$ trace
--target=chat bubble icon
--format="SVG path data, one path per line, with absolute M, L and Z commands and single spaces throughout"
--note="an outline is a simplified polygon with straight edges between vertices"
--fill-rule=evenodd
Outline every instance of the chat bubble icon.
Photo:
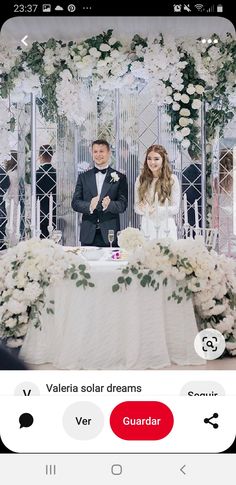
M 29 413 L 23 413 L 19 418 L 20 428 L 26 428 L 31 427 L 34 421 L 34 420 L 33 416 Z

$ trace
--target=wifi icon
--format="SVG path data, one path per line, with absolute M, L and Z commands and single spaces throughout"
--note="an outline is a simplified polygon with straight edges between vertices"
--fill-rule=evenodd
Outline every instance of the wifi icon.
M 204 9 L 204 5 L 202 4 L 195 4 L 194 7 L 199 11 L 203 11 Z

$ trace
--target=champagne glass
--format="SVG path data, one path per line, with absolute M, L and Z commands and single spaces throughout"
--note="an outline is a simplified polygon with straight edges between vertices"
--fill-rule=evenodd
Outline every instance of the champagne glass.
M 108 240 L 110 244 L 110 248 L 112 248 L 112 244 L 114 240 L 114 230 L 108 230 Z
M 120 247 L 119 240 L 119 236 L 120 238 L 121 231 L 118 231 L 117 234 L 116 233 L 118 247 Z

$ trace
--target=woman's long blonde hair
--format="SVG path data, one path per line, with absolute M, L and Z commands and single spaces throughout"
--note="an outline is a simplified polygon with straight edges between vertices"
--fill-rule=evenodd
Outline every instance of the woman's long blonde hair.
M 160 174 L 156 182 L 154 192 L 154 200 L 157 192 L 159 202 L 163 203 L 167 197 L 170 201 L 171 192 L 171 188 L 173 184 L 172 177 L 172 171 L 170 167 L 169 162 L 168 155 L 166 149 L 161 145 L 151 145 L 147 150 L 143 168 L 139 178 L 140 183 L 138 191 L 140 202 L 146 202 L 146 195 L 149 188 L 153 179 L 153 175 L 147 164 L 147 160 L 149 153 L 153 151 L 158 153 L 162 158 L 162 165 L 160 169 Z

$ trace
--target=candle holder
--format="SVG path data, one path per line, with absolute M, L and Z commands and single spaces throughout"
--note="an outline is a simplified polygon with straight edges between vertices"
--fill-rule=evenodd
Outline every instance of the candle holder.
M 36 229 L 36 234 L 35 234 L 37 239 L 40 239 L 41 231 L 40 229 Z
M 15 246 L 19 243 L 20 239 L 20 236 L 19 232 L 18 234 L 8 228 L 6 228 L 6 234 L 4 238 L 5 244 L 7 248 L 10 248 Z
M 5 231 L 5 235 L 4 240 L 7 248 L 13 247 L 12 246 L 12 234 L 13 234 L 11 230 L 7 227 L 6 227 Z
M 166 229 L 164 230 L 166 239 L 169 239 L 170 230 L 168 229 Z
M 189 232 L 190 224 L 186 222 L 186 224 L 185 222 L 183 226 L 184 230 L 184 234 L 186 240 L 188 237 Z M 191 235 L 190 236 L 191 238 Z
M 53 228 L 54 230 L 53 225 L 48 225 L 47 227 L 49 235 L 49 238 L 52 239 L 53 233 Z
M 150 239 L 150 235 L 149 234 L 145 234 L 144 232 L 144 238 L 146 242 L 147 240 L 147 243 Z
M 160 226 L 158 225 L 155 226 L 156 234 L 156 239 L 159 240 L 159 232 Z
M 194 228 L 195 234 L 195 236 L 201 236 L 202 235 L 201 230 L 201 228 L 197 227 Z
M 36 228 L 35 224 L 32 224 L 28 227 L 30 227 L 30 232 L 31 238 L 37 237 L 36 236 Z

